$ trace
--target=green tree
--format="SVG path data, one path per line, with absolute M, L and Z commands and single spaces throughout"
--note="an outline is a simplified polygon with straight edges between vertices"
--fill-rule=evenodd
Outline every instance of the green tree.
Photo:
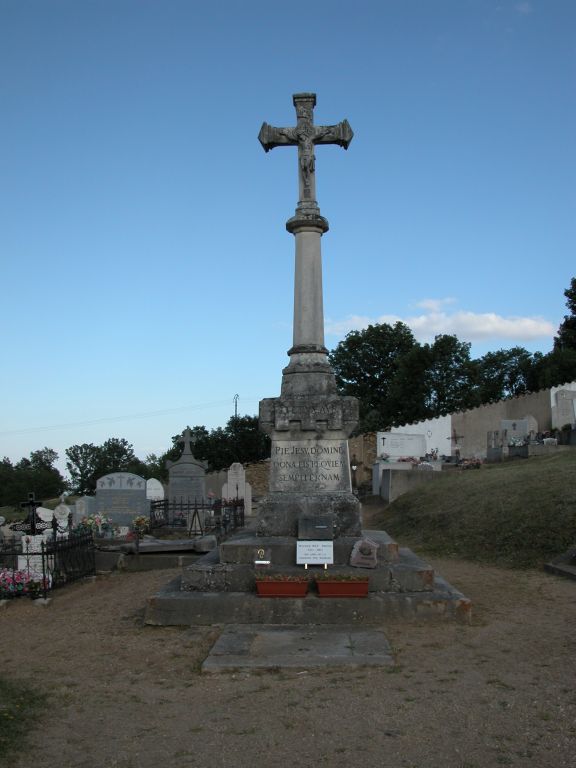
M 393 381 L 403 369 L 402 363 L 407 354 L 415 349 L 418 345 L 410 329 L 404 323 L 398 322 L 392 325 L 384 323 L 370 326 L 362 331 L 351 331 L 328 356 L 335 373 L 338 387 L 342 394 L 356 396 L 360 401 L 360 418 L 359 431 L 370 429 L 385 428 L 402 418 L 401 402 L 397 399 L 401 396 L 401 386 Z
M 570 311 L 570 315 L 565 315 L 563 321 L 559 327 L 557 334 L 554 341 L 554 350 L 576 350 L 576 278 L 572 278 L 570 287 L 563 292 L 567 300 L 566 305 Z
M 424 345 L 429 352 L 429 364 L 425 373 L 426 391 L 427 398 L 426 405 L 429 415 L 435 417 L 459 410 L 473 407 L 478 404 L 475 382 L 475 367 L 470 358 L 470 352 L 471 344 L 467 342 L 460 342 L 455 335 L 436 335 L 433 345 Z
M 71 484 L 77 494 L 91 494 L 95 492 L 97 480 L 104 475 L 116 472 L 129 472 L 143 476 L 147 478 L 152 476 L 147 463 L 136 457 L 133 447 L 125 438 L 109 438 L 100 446 L 85 443 L 80 445 L 72 446 L 65 451 L 68 460 L 66 465 L 71 479 Z
M 18 507 L 21 502 L 26 500 L 29 493 L 33 492 L 38 500 L 51 499 L 60 495 L 64 490 L 66 486 L 65 480 L 57 469 L 52 465 L 58 460 L 58 454 L 52 449 L 46 448 L 41 451 L 35 451 L 30 454 L 30 458 L 23 458 L 14 466 L 7 457 L 0 464 L 0 504 Z
M 85 444 L 75 445 L 70 447 L 65 451 L 67 458 L 66 466 L 70 476 L 72 488 L 76 494 L 91 494 L 95 492 L 98 469 L 102 460 L 100 447 L 93 444 L 83 443 Z
M 234 462 L 247 463 L 254 462 L 270 457 L 270 438 L 259 430 L 257 416 L 230 417 L 225 427 L 218 427 L 208 431 L 205 426 L 186 427 L 191 431 L 192 450 L 196 459 L 207 462 L 209 471 L 214 471 L 227 468 Z M 146 462 L 150 475 L 165 481 L 169 478 L 166 467 L 166 460 L 176 461 L 181 455 L 183 449 L 180 443 L 181 434 L 172 437 L 172 447 L 161 456 L 151 455 L 147 457 Z
M 532 354 L 522 347 L 514 347 L 508 350 L 501 349 L 495 352 L 489 352 L 476 361 L 478 380 L 478 395 L 480 403 L 485 403 L 519 395 L 530 390 L 531 375 L 534 359 Z

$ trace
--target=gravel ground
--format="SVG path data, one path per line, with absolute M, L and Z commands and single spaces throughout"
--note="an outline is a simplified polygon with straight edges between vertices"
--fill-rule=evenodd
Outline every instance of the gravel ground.
M 207 766 L 243 768 L 247 766 L 354 766 L 434 768 L 486 768 L 502 766 L 576 767 L 576 696 L 574 670 L 576 642 L 576 583 L 539 572 L 507 571 L 456 560 L 433 560 L 439 572 L 474 601 L 474 614 L 471 626 L 448 623 L 417 624 L 393 623 L 385 627 L 398 664 L 390 670 L 323 671 L 296 674 L 284 672 L 209 676 L 199 674 L 199 667 L 219 629 L 154 628 L 142 625 L 144 599 L 176 575 L 173 570 L 105 576 L 57 591 L 50 606 L 41 608 L 26 600 L 16 601 L 0 614 L 2 673 L 10 679 L 30 682 L 49 692 L 50 706 L 32 732 L 25 752 L 10 764 L 16 768 L 132 768 Z

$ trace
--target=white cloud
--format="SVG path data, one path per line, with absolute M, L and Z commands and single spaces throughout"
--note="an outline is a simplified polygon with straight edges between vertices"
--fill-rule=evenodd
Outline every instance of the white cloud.
M 516 3 L 514 7 L 517 12 L 524 15 L 531 14 L 533 11 L 532 3 L 528 2 L 520 2 Z
M 416 304 L 428 311 L 418 315 L 402 317 L 391 315 L 383 315 L 373 318 L 365 316 L 353 315 L 341 320 L 327 320 L 326 325 L 326 334 L 342 338 L 348 331 L 365 329 L 369 324 L 403 322 L 411 329 L 418 341 L 424 342 L 433 340 L 436 335 L 443 334 L 455 335 L 462 341 L 470 342 L 508 339 L 515 343 L 525 342 L 538 339 L 551 338 L 557 329 L 551 322 L 539 317 L 504 317 L 495 313 L 478 313 L 467 311 L 455 311 L 451 313 L 441 309 L 447 304 L 455 303 L 453 299 L 426 299 Z
M 444 305 L 456 303 L 456 299 L 452 298 L 444 298 L 442 299 L 424 299 L 416 303 L 416 306 L 427 309 L 431 312 L 439 312 Z

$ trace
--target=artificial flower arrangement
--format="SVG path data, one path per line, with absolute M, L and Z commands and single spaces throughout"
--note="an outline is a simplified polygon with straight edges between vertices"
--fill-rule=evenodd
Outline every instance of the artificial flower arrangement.
M 0 571 L 0 600 L 8 599 L 23 596 L 28 596 L 32 598 L 42 597 L 43 591 L 42 579 L 39 580 L 26 571 L 22 570 L 9 570 L 3 567 Z
M 94 515 L 86 516 L 82 518 L 77 528 L 77 532 L 91 532 L 95 535 L 113 535 L 118 530 L 118 526 L 113 521 L 110 517 L 102 514 L 96 514 Z
M 150 521 L 148 517 L 141 515 L 135 517 L 132 521 L 131 526 L 135 535 L 140 537 L 144 535 L 149 532 L 150 528 Z

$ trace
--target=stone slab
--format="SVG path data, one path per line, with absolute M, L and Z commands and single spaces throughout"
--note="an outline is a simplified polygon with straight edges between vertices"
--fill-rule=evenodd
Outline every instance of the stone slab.
M 382 625 L 384 621 L 391 619 L 443 619 L 469 622 L 471 617 L 471 602 L 444 580 L 436 577 L 433 590 L 410 593 L 383 592 L 370 594 L 367 598 L 336 598 L 324 599 L 311 592 L 304 598 L 263 598 L 252 592 L 187 592 L 181 590 L 180 576 L 155 595 L 148 598 L 145 610 L 145 624 L 161 626 L 192 626 L 236 623 L 313 625 L 318 624 L 361 625 Z
M 179 554 L 175 553 L 165 554 L 160 553 L 144 555 L 126 554 L 119 551 L 107 551 L 95 550 L 95 567 L 97 572 L 108 572 L 116 570 L 135 572 L 140 571 L 158 570 L 183 568 L 191 565 L 198 560 L 199 554 Z
M 574 580 L 576 580 L 576 559 L 573 552 L 571 552 L 563 555 L 544 565 L 544 568 L 547 572 Z
M 140 554 L 182 552 L 192 551 L 200 553 L 205 553 L 216 549 L 217 545 L 217 537 L 211 534 L 191 539 L 167 540 L 148 538 L 141 540 L 137 547 L 136 542 L 129 542 L 121 545 L 120 550 L 127 553 L 132 553 L 139 552 Z
M 394 666 L 394 661 L 389 643 L 381 629 L 365 629 L 354 626 L 290 626 L 238 624 L 226 626 L 202 666 L 202 673 L 224 673 L 239 670 L 274 670 L 279 668 L 293 670 L 311 670 L 319 668 L 342 667 L 350 668 Z

